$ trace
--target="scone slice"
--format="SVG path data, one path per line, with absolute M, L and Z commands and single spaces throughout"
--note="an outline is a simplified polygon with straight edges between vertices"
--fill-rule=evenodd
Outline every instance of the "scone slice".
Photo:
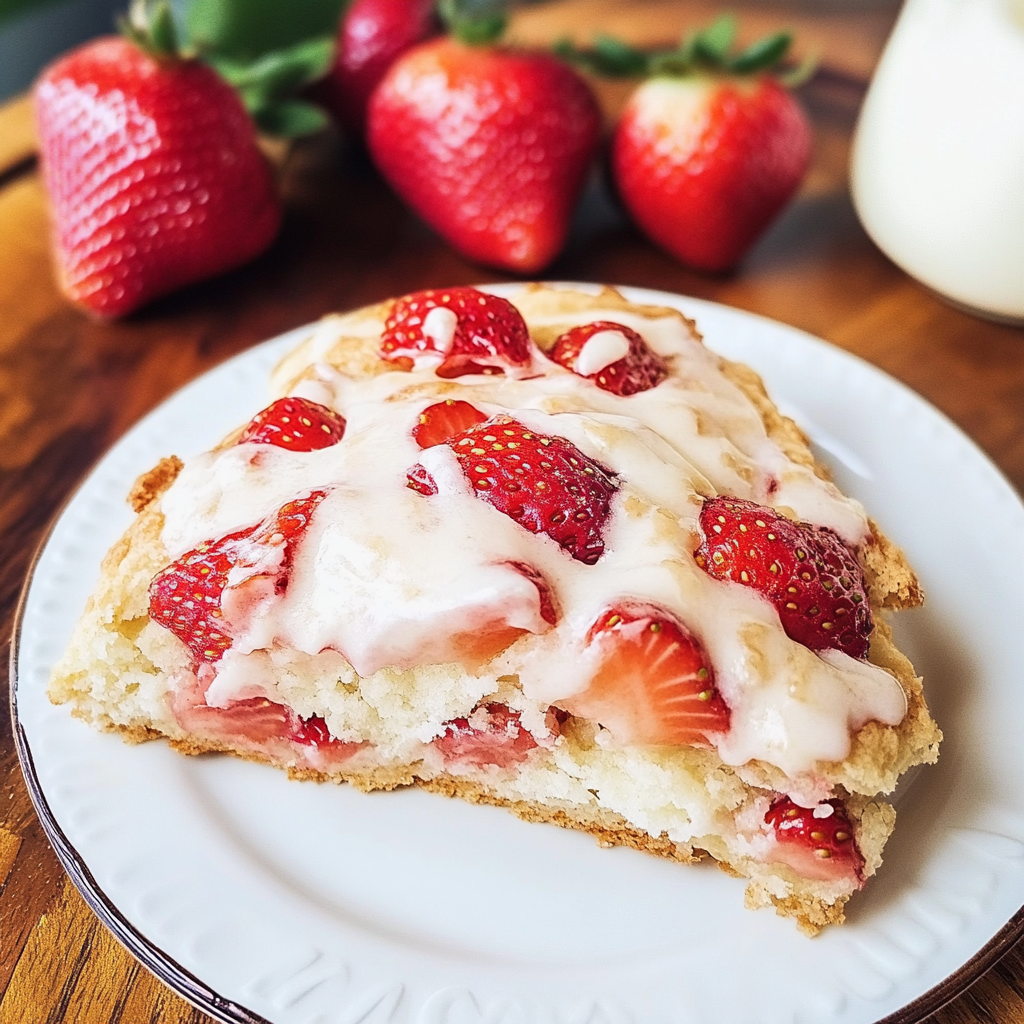
M 99 587 L 53 677 L 50 695 L 93 723 L 138 740 L 162 734 L 184 753 L 222 750 L 371 790 L 415 783 L 446 794 L 508 806 L 522 817 L 590 831 L 603 843 L 620 843 L 686 861 L 710 854 L 726 869 L 748 878 L 748 905 L 773 905 L 811 931 L 842 919 L 843 903 L 876 871 L 895 816 L 884 796 L 910 766 L 935 759 L 939 736 L 912 668 L 895 646 L 883 615 L 921 602 L 920 588 L 906 561 L 856 504 L 833 488 L 798 428 L 775 410 L 754 372 L 707 352 L 690 322 L 673 309 L 635 306 L 608 288 L 596 295 L 532 286 L 513 299 L 531 339 L 529 354 L 448 377 L 437 375 L 460 345 L 458 316 L 435 314 L 429 325 L 425 366 L 398 366 L 384 346 L 405 306 L 389 303 L 323 321 L 273 375 L 274 395 L 325 408 L 346 421 L 341 439 L 306 452 L 267 440 L 256 420 L 186 467 L 167 459 L 133 491 L 139 518 L 107 558 Z M 700 512 L 725 495 L 840 536 L 858 565 L 873 622 L 865 657 L 810 649 L 786 636 L 778 612 L 762 594 L 702 572 L 694 556 L 706 537 Z M 580 529 L 526 522 L 529 515 L 478 492 L 504 479 L 507 446 L 538 440 L 586 472 Z M 634 333 L 651 355 L 644 390 L 621 396 L 594 383 L 615 353 L 628 361 Z M 779 719 L 783 743 L 750 724 L 766 708 Z M 611 665 L 640 692 L 618 700 L 608 679 Z M 564 338 L 580 330 L 599 340 L 567 358 Z M 454 416 L 452 444 L 423 430 L 441 417 Z M 833 740 L 822 744 L 800 730 L 820 718 Z M 859 690 L 836 717 L 827 694 Z M 192 607 L 168 613 L 167 585 Z M 197 615 L 204 602 L 216 607 L 220 622 Z M 655 667 L 635 674 L 630 666 L 646 657 Z

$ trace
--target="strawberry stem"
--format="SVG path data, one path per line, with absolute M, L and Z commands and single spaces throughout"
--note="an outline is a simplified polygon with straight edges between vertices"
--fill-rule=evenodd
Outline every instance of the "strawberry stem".
M 438 13 L 449 32 L 462 42 L 471 46 L 488 45 L 497 41 L 506 28 L 508 20 L 503 0 L 438 0 L 437 8 Z
M 123 35 L 151 55 L 160 58 L 174 58 L 192 56 L 183 52 L 180 46 L 178 34 L 169 0 L 132 0 L 126 16 L 118 19 L 118 28 Z
M 607 35 L 596 36 L 590 49 L 578 48 L 568 39 L 555 43 L 554 52 L 563 59 L 599 77 L 615 78 L 620 77 L 638 78 L 656 76 L 681 77 L 702 72 L 736 75 L 749 75 L 774 69 L 782 62 L 792 43 L 792 34 L 786 31 L 777 32 L 755 42 L 738 53 L 732 52 L 737 26 L 735 17 L 726 13 L 704 29 L 687 34 L 675 49 L 644 50 Z M 800 63 L 798 84 L 810 77 L 817 63 L 816 59 Z

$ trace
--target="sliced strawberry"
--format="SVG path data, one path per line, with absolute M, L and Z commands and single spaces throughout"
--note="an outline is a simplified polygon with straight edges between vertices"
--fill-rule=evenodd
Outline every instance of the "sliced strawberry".
M 433 745 L 442 755 L 446 763 L 476 766 L 491 765 L 507 768 L 523 762 L 538 745 L 533 736 L 521 726 L 519 713 L 500 703 L 489 703 L 474 710 L 470 717 L 456 719 L 446 725 L 442 734 L 433 741 Z
M 291 712 L 290 730 L 286 738 L 296 743 L 336 755 L 344 755 L 349 756 L 365 744 L 359 743 L 348 743 L 338 740 L 331 734 L 323 717 L 318 715 L 303 719 Z
M 234 701 L 225 707 L 211 707 L 206 704 L 201 683 L 191 676 L 191 680 L 171 694 L 171 707 L 177 721 L 189 733 L 218 741 L 254 747 L 265 747 L 275 741 L 284 741 L 315 749 L 334 763 L 346 760 L 365 745 L 340 741 L 331 736 L 322 717 L 318 716 L 302 719 L 289 707 L 264 697 L 253 697 Z
M 265 443 L 295 451 L 306 452 L 332 446 L 342 439 L 346 426 L 346 420 L 327 406 L 299 397 L 286 397 L 276 401 L 256 415 L 243 432 L 237 443 Z
M 587 689 L 560 704 L 571 714 L 597 722 L 609 730 L 618 742 L 641 744 L 681 744 L 707 746 L 715 735 L 728 731 L 731 712 L 715 686 L 713 669 L 701 645 L 683 625 L 656 607 L 643 604 L 624 603 L 603 612 L 589 631 L 587 642 L 598 654 L 598 667 Z
M 484 413 L 465 401 L 449 399 L 429 406 L 420 414 L 418 422 L 412 431 L 413 438 L 422 450 L 440 444 L 488 418 Z
M 231 645 L 232 641 L 221 629 L 220 599 L 230 570 L 235 563 L 232 543 L 247 536 L 247 532 L 230 535 L 217 542 L 204 542 L 157 574 L 150 586 L 149 614 L 153 621 L 174 633 L 191 651 L 199 661 L 216 662 Z
M 856 844 L 852 825 L 841 800 L 831 799 L 813 808 L 803 808 L 784 795 L 773 803 L 763 820 L 771 826 L 776 841 L 769 856 L 769 861 L 786 864 L 803 878 L 821 881 L 851 880 L 859 889 L 863 884 L 864 860 Z
M 774 604 L 787 635 L 813 650 L 836 649 L 858 659 L 866 658 L 873 624 L 862 570 L 850 548 L 831 529 L 791 521 L 768 507 L 730 496 L 706 499 L 699 518 L 704 539 L 694 554 L 698 565 L 714 578 L 731 581 L 755 589 Z
M 573 328 L 558 338 L 550 353 L 550 358 L 567 369 L 594 382 L 601 389 L 620 396 L 629 396 L 655 387 L 668 375 L 668 368 L 665 360 L 651 349 L 637 332 L 623 325 L 607 321 L 599 321 Z M 624 353 L 607 362 L 608 354 L 614 355 L 617 349 L 625 349 Z M 595 335 L 599 335 L 596 342 L 588 348 L 588 344 Z
M 225 630 L 221 605 L 230 571 L 236 567 L 253 568 L 253 575 L 275 574 L 279 585 L 285 584 L 291 553 L 291 546 L 304 531 L 314 510 L 326 495 L 327 491 L 314 491 L 308 496 L 288 503 L 255 527 L 229 535 L 216 541 L 204 542 L 157 574 L 149 587 L 149 613 L 152 620 L 174 633 L 201 663 L 217 662 L 231 646 L 232 640 Z
M 533 533 L 545 533 L 566 550 L 574 559 L 593 565 L 604 551 L 603 529 L 610 512 L 610 501 L 618 486 L 612 473 L 562 437 L 537 434 L 509 417 L 496 417 L 447 439 L 476 495 Z M 417 464 L 408 471 L 408 485 L 423 495 L 437 494 L 436 483 L 422 465 Z
M 529 367 L 531 363 L 531 342 L 526 325 L 519 311 L 508 301 L 470 287 L 458 287 L 449 289 L 420 291 L 397 299 L 387 319 L 380 348 L 381 358 L 407 369 L 434 368 L 439 377 L 452 378 L 467 374 L 502 374 L 508 369 Z

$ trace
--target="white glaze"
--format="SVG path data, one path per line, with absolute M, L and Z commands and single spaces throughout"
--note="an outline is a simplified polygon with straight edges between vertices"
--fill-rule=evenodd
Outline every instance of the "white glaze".
M 613 330 L 604 330 L 594 333 L 584 344 L 574 362 L 575 372 L 584 377 L 590 377 L 626 356 L 629 351 L 629 341 L 622 332 Z
M 526 697 L 544 703 L 564 699 L 586 688 L 590 671 L 583 637 L 601 610 L 624 599 L 654 603 L 679 617 L 708 650 L 720 690 L 732 711 L 732 728 L 717 741 L 720 754 L 730 765 L 761 758 L 795 778 L 810 773 L 818 760 L 840 760 L 848 753 L 851 733 L 873 718 L 894 725 L 905 715 L 905 696 L 887 672 L 834 652 L 820 657 L 785 636 L 773 607 L 750 589 L 710 579 L 692 560 L 702 497 L 720 493 L 792 508 L 799 518 L 835 529 L 851 545 L 868 534 L 864 509 L 806 468 L 792 463 L 767 435 L 757 409 L 719 371 L 718 362 L 674 315 L 652 320 L 616 309 L 551 318 L 557 328 L 609 319 L 633 328 L 670 363 L 671 376 L 655 389 L 622 399 L 538 356 L 533 365 L 545 375 L 528 379 L 475 375 L 441 383 L 430 369 L 355 380 L 336 373 L 322 390 L 349 422 L 343 443 L 316 453 L 295 453 L 265 445 L 243 444 L 191 460 L 163 500 L 165 545 L 175 558 L 196 544 L 256 523 L 286 501 L 317 487 L 331 489 L 297 548 L 286 594 L 274 599 L 255 580 L 225 599 L 224 608 L 239 660 L 277 644 L 315 655 L 326 649 L 339 649 L 363 676 L 386 664 L 408 667 L 458 658 L 457 634 L 472 634 L 502 624 L 526 631 L 490 671 L 518 675 Z M 533 535 L 471 493 L 448 447 L 420 451 L 410 433 L 426 405 L 455 393 L 490 415 L 505 411 L 535 431 L 565 437 L 621 478 L 605 533 L 606 552 L 594 567 L 576 562 L 544 535 Z M 562 616 L 554 630 L 541 617 L 536 586 L 512 564 L 529 565 L 547 580 Z M 427 498 L 406 487 L 406 471 L 419 461 L 433 474 L 439 492 Z M 255 665 L 251 678 L 231 668 L 240 686 L 266 674 Z M 229 699 L 230 686 L 217 684 L 218 699 Z

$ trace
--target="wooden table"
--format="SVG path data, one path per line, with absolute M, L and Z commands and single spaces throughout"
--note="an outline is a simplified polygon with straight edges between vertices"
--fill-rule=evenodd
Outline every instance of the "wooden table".
M 269 253 L 245 269 L 169 298 L 120 324 L 94 324 L 60 299 L 51 277 L 43 196 L 31 157 L 33 144 L 26 103 L 0 108 L 0 636 L 8 637 L 18 590 L 47 521 L 100 455 L 137 420 L 183 383 L 259 340 L 333 311 L 421 288 L 497 277 L 464 261 L 403 208 L 364 160 L 329 137 L 298 146 L 284 164 L 282 182 L 289 212 L 281 237 Z M 748 35 L 784 22 L 802 29 L 804 44 L 822 53 L 826 72 L 802 92 L 816 127 L 815 165 L 802 194 L 735 275 L 715 278 L 689 272 L 655 249 L 604 204 L 590 203 L 567 250 L 548 272 L 553 278 L 620 282 L 692 294 L 768 315 L 810 331 L 879 365 L 939 406 L 984 448 L 1019 490 L 1024 488 L 1024 331 L 976 320 L 943 304 L 885 259 L 860 229 L 848 196 L 846 169 L 851 131 L 862 92 L 895 15 L 891 2 L 859 7 L 851 0 L 846 6 L 751 5 L 744 22 Z M 0 718 L 0 1024 L 209 1021 L 154 979 L 111 938 L 69 883 L 41 831 L 21 778 L 6 714 Z M 598 27 L 641 41 L 668 40 L 715 9 L 704 0 L 622 2 L 618 0 L 568 0 L 527 10 L 513 26 L 519 40 L 539 42 L 571 32 L 582 42 Z M 971 1021 L 1024 1022 L 1024 951 L 1013 949 L 982 980 L 936 1015 L 942 1024 Z M 623 94 L 614 88 L 605 97 L 611 111 Z

